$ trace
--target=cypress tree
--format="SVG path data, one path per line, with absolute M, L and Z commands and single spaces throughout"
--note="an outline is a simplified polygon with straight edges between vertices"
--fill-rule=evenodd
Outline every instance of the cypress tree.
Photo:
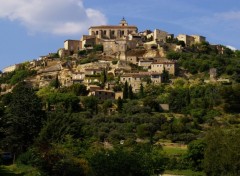
M 123 99 L 127 99 L 128 97 L 128 93 L 129 95 L 128 91 L 129 93 L 128 86 L 128 82 L 126 81 L 124 86 L 123 93 Z
M 128 89 L 128 97 L 129 99 L 133 99 L 134 95 L 133 96 L 132 86 L 130 85 Z

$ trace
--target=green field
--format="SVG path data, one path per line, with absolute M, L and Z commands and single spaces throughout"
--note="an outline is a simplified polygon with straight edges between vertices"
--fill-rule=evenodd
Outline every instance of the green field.
M 38 176 L 42 175 L 37 171 L 38 170 L 34 168 L 29 166 L 21 165 L 11 165 L 9 166 L 0 166 L 0 175 L 3 176 Z
M 163 173 L 165 174 L 180 175 L 187 176 L 204 176 L 206 175 L 202 172 L 196 172 L 189 170 L 170 170 L 172 171 L 168 170 Z

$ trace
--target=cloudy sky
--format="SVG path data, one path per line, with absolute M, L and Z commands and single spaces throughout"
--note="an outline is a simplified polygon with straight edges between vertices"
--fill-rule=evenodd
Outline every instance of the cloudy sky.
M 144 0 L 123 0 L 119 1 L 111 0 L 6 0 L 0 0 L 0 37 L 1 41 L 0 50 L 0 70 L 7 66 L 25 61 L 36 59 L 40 56 L 45 55 L 51 52 L 56 52 L 58 49 L 63 47 L 64 40 L 69 39 L 80 39 L 82 34 L 87 34 L 89 26 L 105 24 L 118 24 L 124 15 L 129 24 L 136 25 L 140 31 L 147 29 L 160 29 L 176 35 L 180 34 L 196 34 L 205 36 L 210 43 L 228 45 L 240 49 L 240 0 Z

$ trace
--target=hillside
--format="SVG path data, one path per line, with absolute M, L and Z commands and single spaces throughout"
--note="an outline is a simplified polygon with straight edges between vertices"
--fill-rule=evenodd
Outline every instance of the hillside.
M 197 43 L 187 47 L 181 42 L 174 40 L 165 41 L 167 42 L 147 47 L 139 46 L 133 49 L 128 48 L 124 60 L 120 51 L 111 55 L 107 53 L 101 44 L 73 53 L 61 57 L 57 53 L 48 55 L 41 59 L 19 64 L 14 71 L 2 73 L 0 79 L 1 88 L 0 119 L 0 150 L 9 151 L 16 156 L 17 162 L 38 169 L 42 174 L 49 175 L 151 175 L 178 170 L 191 170 L 190 175 L 199 174 L 216 175 L 216 173 L 238 175 L 239 171 L 238 167 L 239 155 L 234 155 L 239 152 L 238 141 L 240 118 L 240 52 L 231 50 L 221 45 L 212 45 L 207 42 Z M 165 68 L 156 71 L 154 65 Z M 8 162 L 3 157 L 2 162 Z

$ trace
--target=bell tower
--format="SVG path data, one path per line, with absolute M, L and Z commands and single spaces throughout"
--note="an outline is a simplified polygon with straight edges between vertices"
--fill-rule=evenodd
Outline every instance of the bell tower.
M 120 22 L 119 26 L 128 26 L 128 24 L 124 17 L 123 17 L 121 21 Z

